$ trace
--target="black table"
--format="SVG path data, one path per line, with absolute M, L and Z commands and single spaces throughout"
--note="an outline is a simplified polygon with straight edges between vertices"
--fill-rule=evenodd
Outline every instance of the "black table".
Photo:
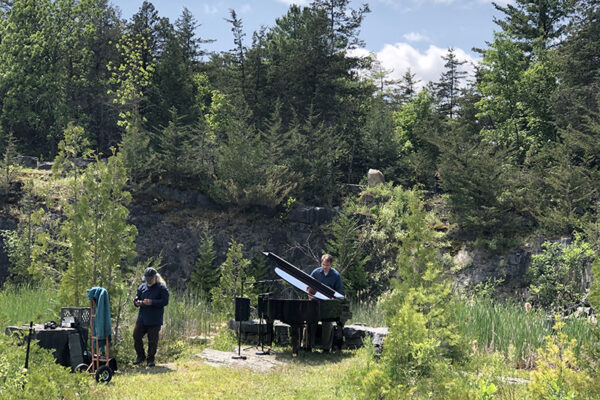
M 83 352 L 87 347 L 87 337 L 88 331 L 84 328 L 79 330 L 75 328 L 56 327 L 55 329 L 44 329 L 44 325 L 34 323 L 32 340 L 37 340 L 40 347 L 53 350 L 57 363 L 67 367 L 70 366 L 75 367 L 83 362 Z M 21 326 L 10 326 L 5 329 L 5 334 L 10 335 L 17 336 L 26 340 L 29 330 L 29 325 Z

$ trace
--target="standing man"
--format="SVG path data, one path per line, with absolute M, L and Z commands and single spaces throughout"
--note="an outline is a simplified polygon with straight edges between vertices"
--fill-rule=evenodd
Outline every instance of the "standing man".
M 163 279 L 154 268 L 148 267 L 144 273 L 144 282 L 138 287 L 136 296 L 133 301 L 135 306 L 140 308 L 133 333 L 134 345 L 137 357 L 133 364 L 139 364 L 145 361 L 149 367 L 155 366 L 155 356 L 157 349 L 160 329 L 163 324 L 164 307 L 168 304 L 169 298 L 169 292 Z M 148 339 L 148 355 L 145 354 L 142 339 L 147 333 Z
M 321 266 L 312 271 L 311 276 L 317 280 L 341 294 L 344 295 L 343 286 L 341 276 L 338 271 L 332 268 L 333 257 L 329 254 L 324 254 L 321 258 Z M 322 321 L 322 349 L 324 353 L 330 352 L 333 342 L 333 324 L 329 321 Z M 317 325 L 308 326 L 309 335 L 305 335 L 305 339 L 310 338 L 310 348 L 314 343 L 315 333 Z M 313 299 L 314 297 L 310 293 L 310 288 L 306 288 L 309 293 L 309 298 Z

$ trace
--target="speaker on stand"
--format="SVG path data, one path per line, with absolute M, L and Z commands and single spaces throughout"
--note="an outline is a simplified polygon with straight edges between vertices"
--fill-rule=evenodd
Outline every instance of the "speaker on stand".
M 243 321 L 248 321 L 250 314 L 250 299 L 243 297 L 235 297 L 235 320 L 238 324 L 238 354 L 233 356 L 232 355 L 232 359 L 237 359 L 246 360 L 246 356 L 241 355 L 241 326 Z

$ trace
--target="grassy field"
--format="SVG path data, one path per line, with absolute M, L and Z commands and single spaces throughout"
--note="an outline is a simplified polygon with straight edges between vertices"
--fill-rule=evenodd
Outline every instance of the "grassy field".
M 317 352 L 292 359 L 289 348 L 277 348 L 276 358 L 282 363 L 269 372 L 258 372 L 244 368 L 213 367 L 195 356 L 206 347 L 189 338 L 196 336 L 213 338 L 207 346 L 221 350 L 231 350 L 235 343 L 231 333 L 224 328 L 224 321 L 211 312 L 209 304 L 194 295 L 174 293 L 165 314 L 165 322 L 155 368 L 133 367 L 130 363 L 135 356 L 132 348 L 131 329 L 136 313 L 133 307 L 125 307 L 120 329 L 122 339 L 114 349 L 120 368 L 109 385 L 97 385 L 91 376 L 89 380 L 90 398 L 99 399 L 229 399 L 259 398 L 264 399 L 358 399 L 363 390 L 362 381 L 375 361 L 360 350 L 325 355 Z M 541 311 L 524 312 L 519 305 L 497 304 L 487 300 L 460 300 L 454 311 L 454 319 L 463 337 L 473 344 L 472 355 L 466 364 L 445 369 L 441 377 L 433 377 L 420 383 L 413 399 L 438 398 L 434 396 L 436 381 L 448 380 L 455 388 L 448 389 L 452 399 L 477 399 L 469 387 L 483 376 L 489 377 L 480 384 L 494 383 L 498 389 L 494 399 L 521 399 L 525 385 L 512 382 L 508 377 L 529 378 L 529 369 L 535 367 L 537 349 L 543 345 L 544 337 L 552 333 L 551 319 Z M 52 289 L 10 288 L 0 291 L 0 322 L 4 325 L 18 325 L 30 321 L 41 322 L 58 319 L 59 305 L 55 303 L 56 291 Z M 376 326 L 384 323 L 382 313 L 375 304 L 357 303 L 352 306 L 353 316 L 352 322 L 362 322 Z M 564 331 L 581 345 L 594 343 L 595 337 L 585 320 L 567 319 Z
M 172 399 L 176 400 L 201 399 L 243 399 L 247 398 L 266 399 L 311 399 L 354 398 L 347 385 L 343 385 L 344 378 L 349 370 L 355 365 L 353 353 L 345 352 L 340 355 L 324 355 L 317 353 L 291 360 L 288 353 L 280 354 L 285 364 L 271 372 L 263 373 L 244 368 L 236 369 L 206 365 L 199 359 L 195 359 L 160 365 L 152 369 L 142 368 L 129 368 L 117 374 L 112 382 L 105 386 L 97 386 L 92 394 L 96 399 Z

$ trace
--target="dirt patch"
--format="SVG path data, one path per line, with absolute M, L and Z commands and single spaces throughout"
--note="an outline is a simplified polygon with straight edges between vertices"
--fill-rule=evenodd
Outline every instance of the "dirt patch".
M 248 368 L 257 372 L 267 372 L 276 367 L 283 365 L 283 361 L 276 359 L 276 354 L 262 355 L 256 355 L 256 349 L 242 350 L 240 355 L 247 356 L 245 360 L 231 358 L 238 353 L 236 352 L 226 352 L 210 349 L 206 349 L 201 353 L 195 356 L 204 359 L 206 364 L 219 367 L 240 368 Z

